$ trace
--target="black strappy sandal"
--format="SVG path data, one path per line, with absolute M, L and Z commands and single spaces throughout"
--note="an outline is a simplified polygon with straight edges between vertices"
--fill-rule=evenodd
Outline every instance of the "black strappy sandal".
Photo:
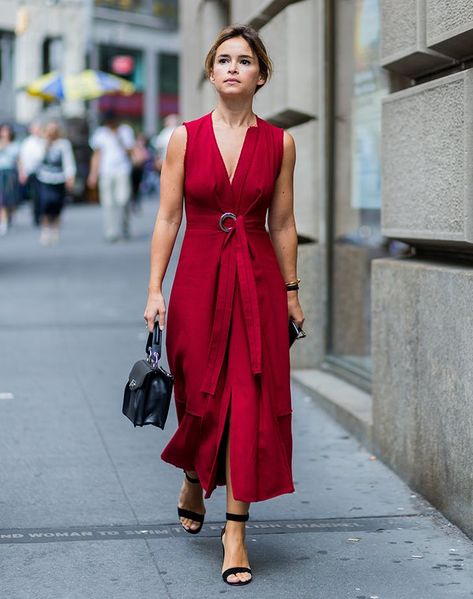
M 198 529 L 188 529 L 184 527 L 181 522 L 182 527 L 188 534 L 198 534 L 201 530 L 204 522 L 205 514 L 200 514 L 196 512 L 183 508 L 177 507 L 178 516 L 190 519 L 201 523 Z M 200 480 L 190 477 L 186 471 L 184 471 L 186 478 L 190 483 L 195 484 L 200 484 Z
M 251 568 L 245 567 L 231 567 L 226 570 L 222 573 L 222 577 L 225 583 L 231 586 L 241 586 L 246 585 L 253 581 L 251 577 L 248 581 L 228 582 L 228 577 L 235 574 L 240 573 L 247 573 L 252 574 Z M 249 514 L 242 515 L 229 513 L 227 511 L 226 516 L 226 520 L 234 521 L 245 522 L 249 519 Z M 221 537 L 223 553 L 223 561 L 225 557 L 225 549 L 223 543 L 223 536 L 225 533 L 226 526 L 224 526 L 221 532 Z

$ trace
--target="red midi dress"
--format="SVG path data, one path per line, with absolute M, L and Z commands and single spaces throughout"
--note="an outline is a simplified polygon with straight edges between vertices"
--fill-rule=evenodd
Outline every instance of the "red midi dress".
M 185 171 L 184 190 L 186 229 L 168 307 L 166 345 L 170 369 L 176 379 L 174 386 L 178 428 L 160 456 L 163 460 L 186 470 L 195 470 L 208 498 L 217 485 L 225 484 L 225 450 L 227 435 L 230 439 L 231 480 L 235 499 L 247 502 L 256 502 L 294 491 L 292 475 L 292 448 L 287 295 L 285 285 L 265 223 L 283 157 L 283 130 L 257 117 L 256 126 L 248 128 L 233 179 L 230 181 L 216 140 L 211 113 L 186 124 L 187 140 L 184 164 Z

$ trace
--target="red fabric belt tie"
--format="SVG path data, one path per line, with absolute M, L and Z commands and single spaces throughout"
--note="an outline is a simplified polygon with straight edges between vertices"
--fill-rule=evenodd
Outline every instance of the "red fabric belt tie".
M 247 235 L 247 230 L 264 230 L 264 224 L 259 220 L 246 218 L 242 215 L 236 216 L 230 213 L 224 213 L 230 215 L 223 219 L 223 214 L 220 220 L 214 216 L 213 230 L 220 230 L 225 237 L 222 247 L 217 286 L 217 294 L 214 320 L 210 340 L 208 365 L 200 391 L 213 395 L 215 391 L 225 354 L 231 320 L 235 285 L 237 276 L 241 296 L 250 355 L 252 373 L 256 375 L 262 373 L 261 362 L 261 332 L 258 300 L 251 255 Z M 201 219 L 196 228 L 203 228 Z

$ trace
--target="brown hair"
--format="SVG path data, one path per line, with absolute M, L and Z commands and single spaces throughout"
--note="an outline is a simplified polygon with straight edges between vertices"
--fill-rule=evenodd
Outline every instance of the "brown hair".
M 266 81 L 270 79 L 273 71 L 272 62 L 262 41 L 257 31 L 249 26 L 243 25 L 236 25 L 226 27 L 219 33 L 215 41 L 209 51 L 205 60 L 205 72 L 208 78 L 212 72 L 218 47 L 227 40 L 237 37 L 242 37 L 248 44 L 257 58 L 261 75 Z M 257 85 L 256 92 L 264 85 L 264 84 Z

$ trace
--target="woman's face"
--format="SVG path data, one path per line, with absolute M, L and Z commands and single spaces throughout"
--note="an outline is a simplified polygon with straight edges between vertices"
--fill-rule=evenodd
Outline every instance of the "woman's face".
M 224 41 L 217 49 L 212 72 L 210 76 L 210 80 L 214 85 L 218 93 L 226 95 L 254 95 L 257 86 L 264 84 L 265 80 L 261 75 L 258 60 L 251 48 L 244 38 L 240 37 L 237 37 Z
M 46 124 L 45 131 L 45 136 L 47 140 L 52 141 L 56 140 L 59 136 L 59 128 L 57 124 L 53 122 Z

